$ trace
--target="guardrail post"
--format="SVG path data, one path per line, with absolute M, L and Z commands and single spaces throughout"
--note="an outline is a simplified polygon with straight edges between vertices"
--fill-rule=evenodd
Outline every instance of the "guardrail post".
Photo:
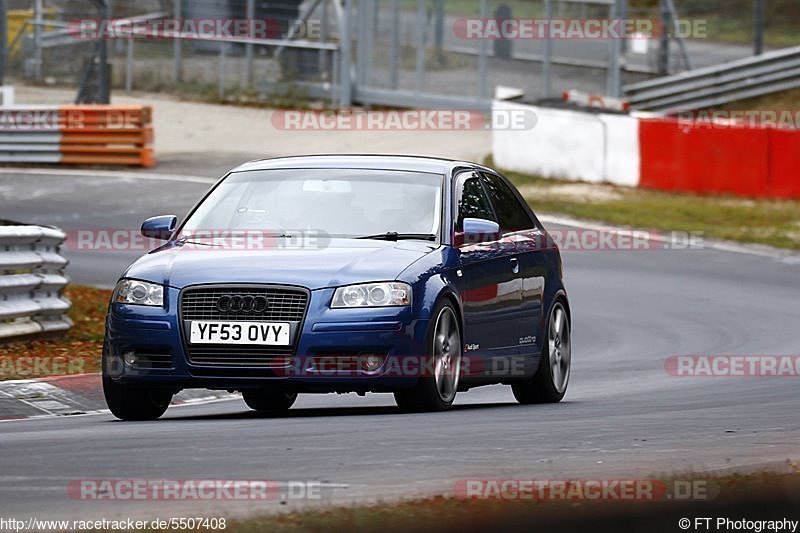
M 134 59 L 134 39 L 132 36 L 127 40 L 126 61 L 126 78 L 125 89 L 127 93 L 131 93 L 133 88 L 133 81 Z
M 367 33 L 370 29 L 367 22 L 369 19 L 369 0 L 359 0 L 357 14 L 356 34 L 357 44 L 357 51 L 355 67 L 356 67 L 356 74 L 355 78 L 358 86 L 365 86 L 365 74 L 367 67 L 367 63 L 370 59 L 368 49 L 368 40 Z
M 352 50 L 351 30 L 353 7 L 353 0 L 345 0 L 345 10 L 342 18 L 341 33 L 340 71 L 339 82 L 340 82 L 339 95 L 340 107 L 345 108 L 351 107 L 352 103 L 352 77 L 351 65 L 352 59 L 351 48 Z
M 220 100 L 224 100 L 225 96 L 226 89 L 225 80 L 225 63 L 226 43 L 220 42 L 219 56 L 218 67 L 218 95 Z
M 390 80 L 389 84 L 391 88 L 396 89 L 399 83 L 399 68 L 400 46 L 399 25 L 400 27 L 400 13 L 398 0 L 391 0 L 390 8 L 392 20 L 391 29 L 391 45 L 389 61 Z
M 176 37 L 173 42 L 173 78 L 175 83 L 180 83 L 182 80 L 182 40 L 180 37 Z M 174 4 L 173 15 L 176 21 L 180 19 L 182 15 L 181 0 L 173 0 Z
M 34 5 L 34 78 L 37 81 L 41 81 L 42 77 L 42 22 L 43 24 L 42 13 L 43 8 L 42 4 L 42 0 L 35 0 Z
M 444 33 L 445 17 L 444 0 L 435 0 L 435 10 L 434 41 L 437 54 L 441 54 L 443 52 L 444 42 Z
M 243 80 L 243 84 L 244 88 L 250 88 L 252 83 L 253 71 L 254 50 L 254 46 L 252 42 L 248 42 L 245 46 L 245 66 Z M 255 0 L 247 0 L 246 7 L 246 16 L 248 20 L 248 28 L 252 29 L 253 22 L 255 18 Z M 252 31 L 250 37 L 253 37 Z
M 669 72 L 669 53 L 670 38 L 669 33 L 673 27 L 672 20 L 672 13 L 669 8 L 668 0 L 660 0 L 661 30 L 661 35 L 659 47 L 658 64 L 658 73 L 666 76 Z
M 764 15 L 765 17 L 764 8 L 765 10 L 764 0 L 755 0 L 754 32 L 755 36 L 754 43 L 754 55 L 760 55 L 763 53 L 764 41 Z
M 8 0 L 0 0 L 0 86 L 4 85 L 6 63 L 7 45 L 7 22 Z M 0 102 L 3 104 L 6 102 Z
M 479 97 L 483 99 L 488 97 L 488 48 L 489 42 L 485 39 L 481 39 L 479 45 L 478 70 L 478 78 Z M 482 20 L 486 20 L 488 16 L 488 0 L 480 0 L 480 17 Z
M 611 37 L 609 43 L 609 60 L 607 76 L 607 95 L 615 98 L 620 96 L 621 86 L 621 68 L 620 61 L 622 40 L 627 37 L 621 34 L 618 39 Z M 614 4 L 609 7 L 611 11 L 610 16 L 612 20 L 620 17 L 622 10 L 621 4 L 623 0 L 615 0 Z M 624 24 L 619 26 L 624 29 Z
M 321 27 L 321 33 L 320 38 L 322 42 L 326 43 L 330 40 L 328 22 L 329 24 L 329 0 L 322 0 L 322 14 L 321 18 L 322 22 Z M 329 81 L 329 52 L 321 49 L 318 53 L 318 69 L 321 79 Z
M 417 0 L 416 21 L 417 44 L 416 57 L 415 80 L 415 91 L 420 94 L 424 89 L 425 52 L 425 0 Z
M 544 97 L 549 98 L 552 94 L 552 79 L 551 72 L 553 47 L 551 31 L 553 14 L 553 9 L 552 0 L 545 0 L 545 19 L 547 22 L 547 33 L 544 44 L 544 56 L 542 66 L 542 73 L 544 89 Z

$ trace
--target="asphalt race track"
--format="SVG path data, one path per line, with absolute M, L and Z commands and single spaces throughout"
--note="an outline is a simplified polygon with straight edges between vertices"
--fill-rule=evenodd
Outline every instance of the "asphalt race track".
M 326 482 L 322 502 L 344 503 L 451 492 L 455 481 L 467 478 L 575 479 L 647 476 L 667 473 L 777 467 L 799 456 L 798 378 L 690 378 L 669 376 L 663 365 L 669 355 L 708 354 L 799 355 L 798 330 L 790 325 L 800 323 L 800 264 L 793 258 L 705 249 L 678 251 L 576 251 L 564 253 L 566 277 L 574 316 L 572 379 L 565 403 L 545 406 L 518 406 L 507 387 L 482 388 L 458 395 L 453 411 L 437 414 L 401 414 L 390 395 L 303 395 L 285 418 L 258 418 L 240 400 L 171 408 L 160 422 L 124 423 L 107 414 L 0 422 L 0 516 L 70 518 L 239 514 L 280 508 L 279 503 L 218 502 L 91 502 L 71 500 L 66 489 L 69 480 L 115 478 L 316 480 Z M 209 185 L 201 181 L 149 180 L 27 174 L 18 176 L 0 172 L 0 218 L 58 225 L 65 229 L 115 227 L 136 228 L 147 215 L 185 212 Z M 137 252 L 73 253 L 69 272 L 75 282 L 110 286 Z

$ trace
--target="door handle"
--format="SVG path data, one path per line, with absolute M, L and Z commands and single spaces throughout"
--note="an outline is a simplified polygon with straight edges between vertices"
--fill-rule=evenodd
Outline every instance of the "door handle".
M 512 271 L 515 275 L 519 273 L 519 263 L 518 258 L 511 258 L 510 261 L 512 267 Z

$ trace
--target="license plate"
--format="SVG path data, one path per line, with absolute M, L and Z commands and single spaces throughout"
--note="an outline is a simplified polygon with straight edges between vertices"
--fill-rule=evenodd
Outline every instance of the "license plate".
M 286 322 L 275 323 L 271 322 L 233 321 L 192 321 L 190 325 L 190 344 L 241 344 L 264 345 L 277 345 L 286 346 L 290 344 L 290 324 Z

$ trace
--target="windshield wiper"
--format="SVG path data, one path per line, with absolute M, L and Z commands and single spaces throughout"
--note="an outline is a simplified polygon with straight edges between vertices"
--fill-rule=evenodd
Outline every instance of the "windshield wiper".
M 236 238 L 246 237 L 252 232 L 243 231 L 242 232 L 219 235 L 205 234 L 185 235 L 175 239 L 175 243 L 179 245 L 183 245 L 187 243 L 196 244 L 206 246 L 215 246 L 218 242 Z M 282 232 L 264 233 L 260 235 L 264 237 L 277 239 L 280 238 L 293 238 L 299 234 L 294 234 Z
M 437 237 L 433 234 L 387 232 L 386 233 L 356 237 L 359 239 L 385 240 L 387 241 L 410 240 L 422 240 L 435 241 Z

